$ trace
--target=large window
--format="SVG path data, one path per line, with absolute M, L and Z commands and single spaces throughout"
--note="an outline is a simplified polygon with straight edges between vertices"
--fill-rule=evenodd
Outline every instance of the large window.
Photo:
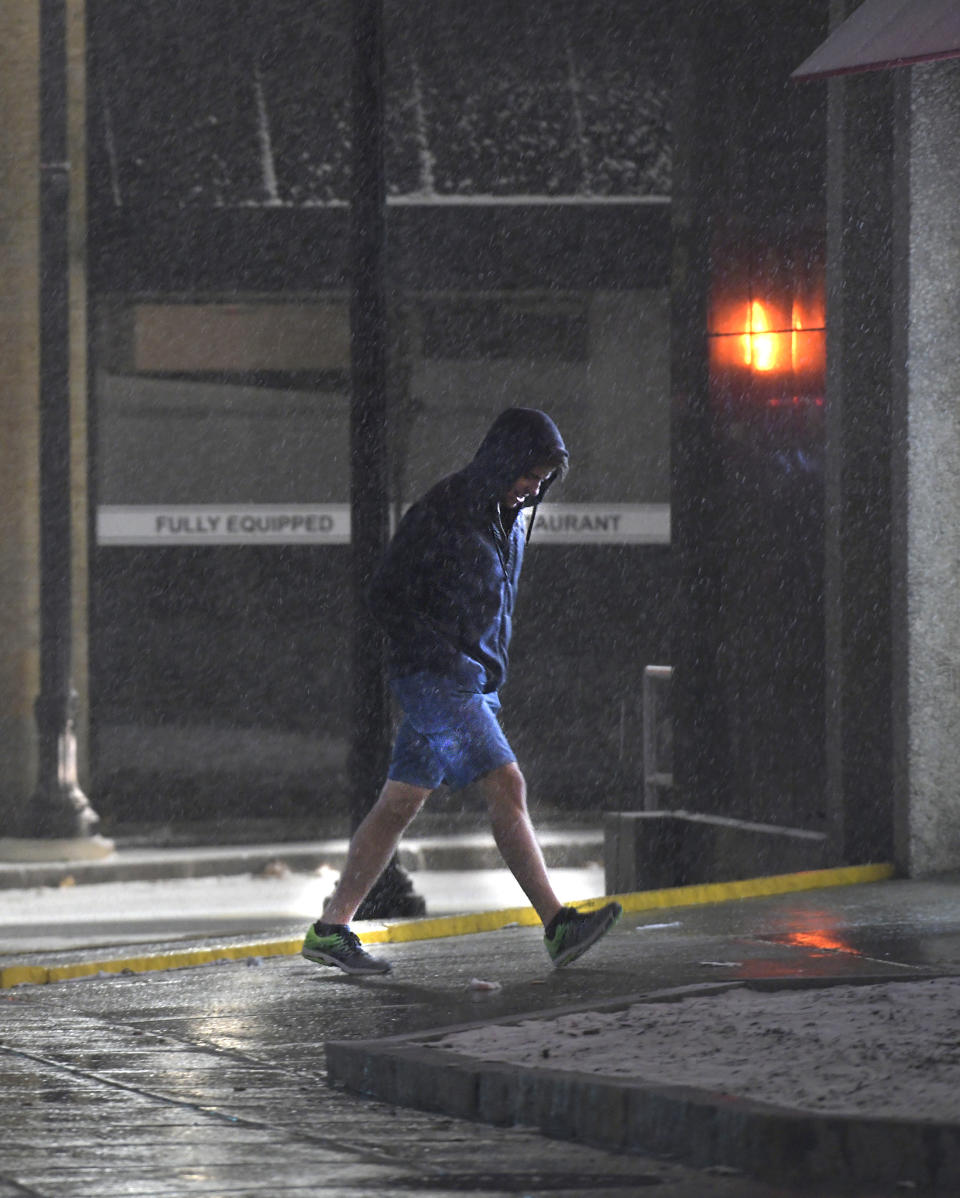
M 97 389 L 99 537 L 103 544 L 342 542 L 348 537 L 349 472 L 349 347 L 346 300 L 330 296 L 294 302 L 249 299 L 240 303 L 131 301 L 103 306 Z M 615 508 L 624 518 L 595 529 L 596 538 L 665 540 L 668 496 L 667 301 L 661 290 L 635 292 L 434 294 L 406 297 L 391 314 L 389 453 L 391 498 L 398 507 L 412 501 L 435 480 L 468 460 L 490 422 L 506 405 L 539 406 L 554 415 L 569 445 L 574 468 L 553 502 Z M 559 524 L 546 513 L 543 531 L 548 540 L 576 524 Z M 647 531 L 628 534 L 627 514 L 643 514 Z

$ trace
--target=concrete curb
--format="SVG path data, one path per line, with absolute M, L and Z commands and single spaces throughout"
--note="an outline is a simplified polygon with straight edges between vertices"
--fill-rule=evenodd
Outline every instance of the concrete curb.
M 674 1156 L 696 1167 L 719 1166 L 733 1167 L 766 1182 L 803 1185 L 842 1180 L 859 1184 L 898 1183 L 945 1187 L 960 1187 L 960 1126 L 946 1123 L 817 1113 L 762 1103 L 692 1087 L 609 1079 L 592 1074 L 517 1066 L 465 1056 L 431 1045 L 455 1031 L 586 1011 L 614 1011 L 636 1002 L 655 1002 L 716 993 L 750 984 L 724 983 L 684 989 L 680 992 L 635 995 L 609 1001 L 368 1041 L 326 1043 L 329 1082 L 385 1102 L 501 1126 L 526 1125 L 554 1138 L 578 1141 L 608 1149 Z M 901 974 L 858 979 L 856 985 L 907 980 Z M 804 983 L 820 987 L 852 984 L 849 978 Z M 783 988 L 769 982 L 762 989 Z

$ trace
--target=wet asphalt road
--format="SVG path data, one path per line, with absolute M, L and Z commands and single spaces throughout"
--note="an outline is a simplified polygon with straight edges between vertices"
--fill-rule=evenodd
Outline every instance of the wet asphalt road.
M 516 1195 L 602 1198 L 647 1193 L 669 1198 L 781 1198 L 798 1192 L 646 1157 L 611 1153 L 547 1139 L 527 1130 L 495 1128 L 384 1106 L 333 1088 L 325 1081 L 324 1041 L 365 1038 L 558 1007 L 733 977 L 888 977 L 896 973 L 960 972 L 960 879 L 935 883 L 894 882 L 630 916 L 592 953 L 564 971 L 550 970 L 536 930 L 515 928 L 485 934 L 383 947 L 396 966 L 390 977 L 357 981 L 289 956 L 159 973 L 113 976 L 0 991 L 0 1198 L 114 1198 L 123 1195 L 275 1195 Z M 500 982 L 502 989 L 486 994 L 469 989 L 473 977 Z M 856 1198 L 881 1198 L 881 1191 L 859 1189 Z M 818 1198 L 852 1194 L 818 1188 Z

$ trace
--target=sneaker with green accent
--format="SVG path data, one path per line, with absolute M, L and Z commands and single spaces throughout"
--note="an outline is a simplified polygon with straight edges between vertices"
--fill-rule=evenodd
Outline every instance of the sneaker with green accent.
M 623 913 L 620 903 L 612 902 L 597 910 L 583 913 L 571 907 L 563 907 L 551 921 L 545 930 L 544 936 L 546 948 L 554 966 L 559 968 L 573 961 L 588 949 L 613 926 Z
M 374 957 L 365 951 L 357 935 L 345 925 L 329 924 L 317 921 L 308 928 L 301 951 L 302 957 L 319 964 L 334 966 L 351 975 L 369 975 L 390 973 L 392 967 L 388 962 Z

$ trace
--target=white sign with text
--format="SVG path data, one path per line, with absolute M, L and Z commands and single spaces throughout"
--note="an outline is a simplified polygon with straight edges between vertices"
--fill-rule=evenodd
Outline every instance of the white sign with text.
M 350 508 L 348 504 L 294 504 L 286 505 L 156 505 L 100 506 L 97 517 L 97 539 L 100 546 L 154 546 L 322 544 L 343 545 L 350 542 Z M 668 504 L 557 504 L 543 504 L 537 512 L 532 544 L 668 544 L 670 539 L 670 512 Z

